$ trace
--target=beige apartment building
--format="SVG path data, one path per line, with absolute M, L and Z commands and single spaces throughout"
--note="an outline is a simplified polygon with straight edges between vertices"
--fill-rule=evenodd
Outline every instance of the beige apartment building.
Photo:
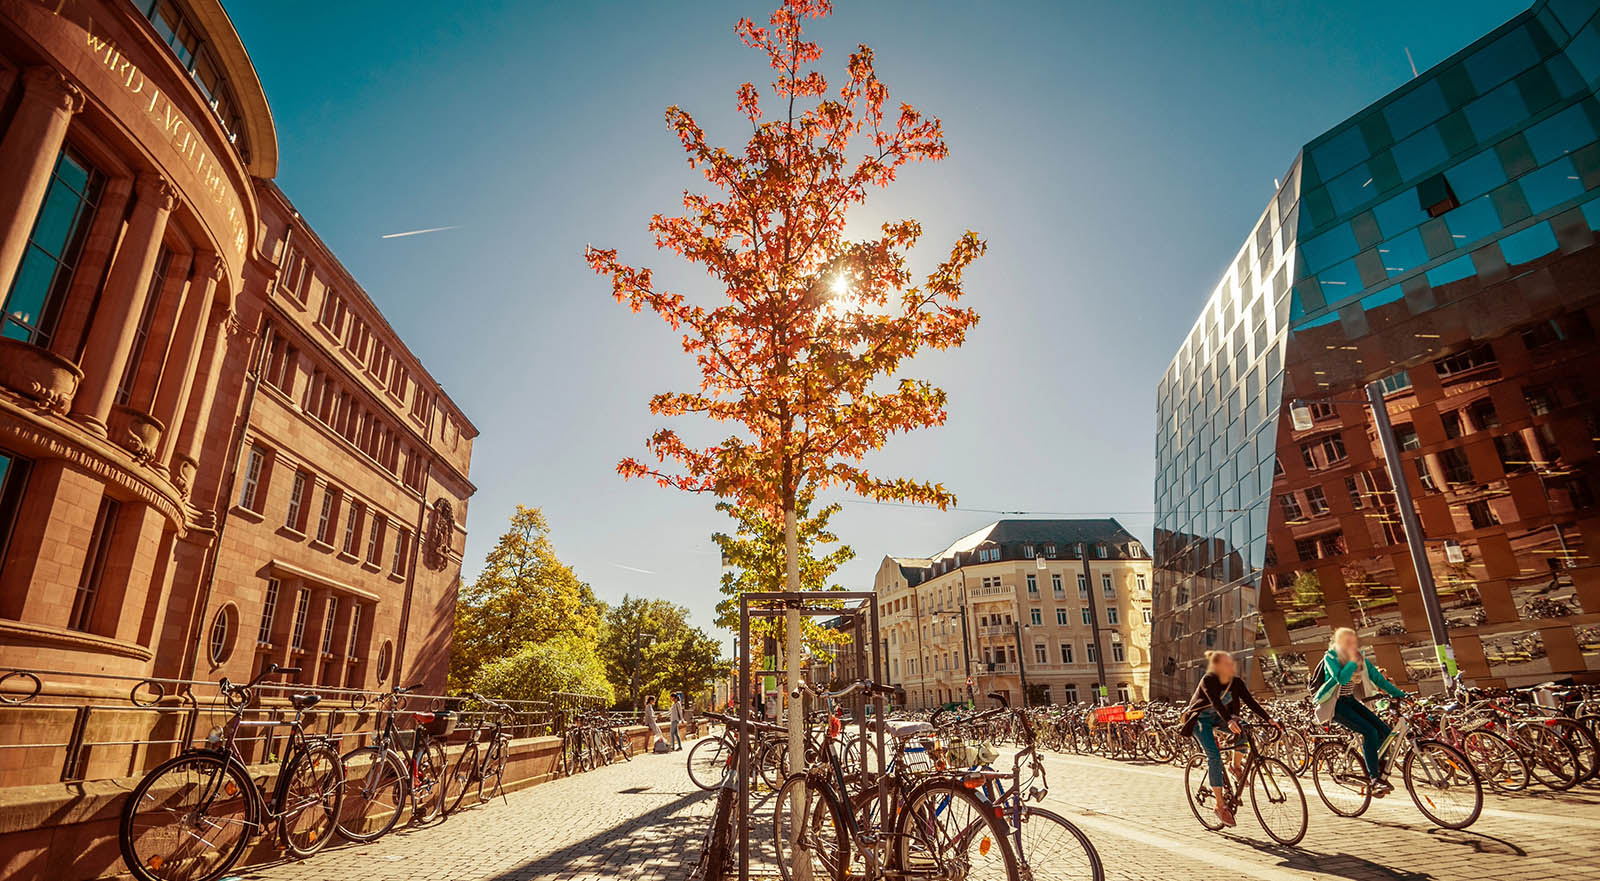
M 973 696 L 982 704 L 987 693 L 999 691 L 1017 704 L 1026 690 L 1029 705 L 1091 701 L 1103 681 L 1109 701 L 1144 701 L 1148 689 L 1151 561 L 1147 548 L 1113 519 L 1086 520 L 1000 520 L 962 538 L 931 558 L 885 557 L 875 578 L 888 680 L 905 688 L 907 707 L 924 710 Z

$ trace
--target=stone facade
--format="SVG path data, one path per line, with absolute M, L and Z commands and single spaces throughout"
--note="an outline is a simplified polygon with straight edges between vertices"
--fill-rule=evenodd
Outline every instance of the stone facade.
M 1106 698 L 1113 700 L 1143 700 L 1147 691 L 1151 560 L 1143 545 L 1113 520 L 1005 520 L 973 533 L 931 558 L 884 558 L 874 582 L 880 610 L 880 630 L 889 681 L 904 687 L 909 708 L 924 709 L 973 696 L 983 705 L 985 695 L 998 690 L 1018 704 L 1026 681 L 1030 704 L 1090 702 L 1100 681 L 1095 652 L 1104 652 Z M 1084 579 L 1084 554 L 1088 557 L 1088 579 Z
M 244 680 L 270 661 L 302 667 L 302 683 L 368 689 L 418 682 L 442 689 L 463 544 L 473 428 L 273 182 L 277 161 L 273 123 L 250 60 L 217 0 L 0 0 L 0 290 L 6 296 L 0 352 L 0 670 L 30 669 L 103 676 Z

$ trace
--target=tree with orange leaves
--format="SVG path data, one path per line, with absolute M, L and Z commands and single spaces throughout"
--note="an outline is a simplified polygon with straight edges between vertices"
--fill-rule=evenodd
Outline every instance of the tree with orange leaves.
M 945 393 L 930 382 L 898 376 L 902 363 L 923 348 L 946 349 L 960 345 L 979 315 L 960 304 L 964 270 L 986 250 L 983 240 L 968 230 L 922 283 L 915 284 L 906 259 L 923 232 L 914 219 L 884 223 L 875 239 L 852 241 L 845 239 L 846 212 L 894 180 L 903 164 L 942 159 L 948 152 L 940 121 L 904 103 L 887 112 L 888 92 L 874 70 L 872 50 L 863 45 L 850 55 L 843 84 L 834 91 L 814 64 L 823 52 L 802 36 L 802 22 L 831 14 L 830 0 L 784 0 L 765 28 L 741 18 L 735 31 L 745 44 L 765 53 L 777 77 L 766 94 L 748 81 L 737 90 L 737 107 L 753 128 L 742 152 L 714 146 L 690 113 L 674 105 L 665 118 L 715 193 L 685 193 L 681 216 L 654 215 L 648 224 L 659 246 L 702 266 L 722 287 L 722 295 L 706 305 L 656 285 L 650 270 L 622 263 L 614 249 L 588 248 L 585 258 L 597 273 L 610 277 L 615 298 L 636 312 L 649 307 L 683 335 L 683 349 L 695 357 L 703 379 L 698 391 L 657 393 L 650 401 L 651 412 L 666 417 L 699 414 L 737 428 L 719 445 L 698 449 L 666 427 L 646 441 L 654 463 L 627 458 L 617 466 L 622 476 L 652 478 L 663 486 L 717 495 L 783 519 L 788 590 L 799 591 L 795 503 L 802 493 L 840 486 L 871 499 L 949 506 L 955 497 L 939 483 L 874 476 L 860 462 L 895 434 L 945 422 Z M 791 612 L 787 627 L 788 658 L 799 656 L 799 614 Z M 799 713 L 790 713 L 794 767 L 801 767 Z M 786 663 L 791 691 L 798 685 L 799 663 Z

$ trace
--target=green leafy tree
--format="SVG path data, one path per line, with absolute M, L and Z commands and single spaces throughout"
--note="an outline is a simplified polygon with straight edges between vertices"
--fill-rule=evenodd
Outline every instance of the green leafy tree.
M 473 583 L 463 589 L 458 599 L 451 658 L 451 684 L 458 689 L 473 681 L 478 669 L 490 661 L 519 651 L 521 647 L 570 635 L 593 645 L 598 633 L 599 606 L 588 586 L 579 581 L 571 568 L 558 559 L 548 535 L 549 526 L 540 508 L 519 505 L 510 520 L 510 526 L 486 557 L 484 569 Z
M 473 691 L 512 700 L 549 700 L 557 692 L 597 695 L 607 704 L 614 701 L 615 695 L 604 669 L 594 650 L 593 643 L 574 633 L 565 633 L 543 641 L 525 643 L 512 654 L 485 662 L 475 671 L 468 684 Z
M 657 673 L 657 644 L 675 613 L 676 606 L 664 600 L 641 598 L 625 595 L 621 602 L 604 608 L 598 652 L 606 672 L 617 691 L 626 697 L 629 708 L 639 707 L 641 693 Z
M 723 502 L 716 507 L 736 521 L 734 534 L 716 533 L 711 537 L 721 552 L 725 567 L 720 588 L 725 598 L 717 604 L 717 626 L 736 633 L 739 627 L 738 598 L 745 593 L 785 591 L 786 585 L 784 523 L 760 508 Z M 807 491 L 797 499 L 796 528 L 800 589 L 806 591 L 844 590 L 831 580 L 838 569 L 856 555 L 851 547 L 841 544 L 828 525 L 831 517 L 842 509 L 836 502 L 811 513 L 815 493 Z M 805 650 L 820 661 L 830 660 L 835 649 L 848 637 L 808 618 L 802 620 Z M 752 633 L 757 637 L 780 636 L 783 622 L 775 619 L 752 619 Z M 838 545 L 825 553 L 825 547 Z

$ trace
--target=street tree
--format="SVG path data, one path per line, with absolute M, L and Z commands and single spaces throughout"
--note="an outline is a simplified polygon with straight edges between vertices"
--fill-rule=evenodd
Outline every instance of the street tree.
M 458 689 L 471 681 L 478 669 L 488 661 L 514 653 L 527 643 L 541 643 L 569 634 L 592 644 L 597 636 L 599 609 L 592 592 L 555 553 L 546 519 L 539 508 L 519 505 L 510 519 L 509 527 L 486 556 L 484 568 L 477 578 L 462 590 L 457 602 L 452 648 L 450 681 Z
M 848 58 L 842 84 L 834 89 L 816 67 L 822 48 L 803 36 L 802 22 L 831 14 L 829 0 L 784 0 L 764 28 L 742 18 L 734 29 L 743 43 L 763 53 L 777 76 L 765 92 L 749 81 L 737 88 L 737 107 L 752 129 L 742 150 L 718 148 L 688 110 L 671 106 L 665 119 L 713 192 L 685 192 L 681 215 L 655 214 L 647 225 L 660 249 L 680 254 L 714 278 L 721 295 L 699 301 L 657 284 L 651 270 L 623 263 L 615 249 L 588 247 L 586 257 L 593 270 L 611 279 L 613 297 L 636 312 L 649 307 L 682 337 L 702 376 L 698 390 L 657 394 L 649 405 L 662 418 L 695 414 L 732 426 L 733 433 L 714 447 L 698 447 L 671 428 L 661 428 L 645 442 L 653 462 L 627 457 L 617 467 L 623 476 L 653 479 L 665 487 L 716 494 L 741 506 L 763 509 L 784 523 L 786 588 L 800 590 L 797 502 L 803 491 L 841 486 L 868 498 L 949 506 L 955 497 L 940 483 L 870 474 L 861 460 L 897 433 L 944 423 L 947 396 L 930 382 L 900 375 L 901 364 L 922 350 L 958 347 L 979 316 L 961 304 L 964 272 L 986 247 L 978 235 L 968 230 L 918 285 L 907 261 L 923 230 L 913 219 L 884 222 L 874 237 L 851 241 L 845 235 L 846 213 L 893 180 L 906 163 L 939 160 L 949 153 L 940 122 L 905 103 L 890 105 L 870 48 L 860 45 Z M 800 614 L 790 609 L 786 626 L 787 657 L 800 655 Z M 802 719 L 790 713 L 790 748 L 796 768 L 803 763 Z M 788 663 L 789 690 L 798 687 L 799 663 Z
M 746 593 L 783 591 L 786 586 L 786 561 L 783 523 L 763 508 L 720 502 L 716 507 L 736 521 L 734 534 L 716 533 L 711 538 L 720 550 L 724 568 L 720 588 L 725 598 L 717 604 L 716 626 L 735 632 L 739 629 L 739 597 Z M 852 548 L 841 543 L 828 524 L 842 506 L 834 502 L 812 513 L 815 494 L 808 488 L 796 500 L 797 560 L 801 591 L 844 590 L 832 578 L 841 566 L 856 556 Z M 830 660 L 836 648 L 846 640 L 845 635 L 808 617 L 802 620 L 804 651 L 824 662 Z M 752 637 L 778 636 L 771 619 L 753 619 L 750 623 Z
M 614 691 L 595 652 L 593 642 L 575 633 L 566 633 L 540 642 L 527 642 L 509 654 L 489 660 L 477 669 L 466 683 L 470 691 L 513 700 L 552 700 L 558 693 L 593 695 L 608 705 L 615 699 Z

